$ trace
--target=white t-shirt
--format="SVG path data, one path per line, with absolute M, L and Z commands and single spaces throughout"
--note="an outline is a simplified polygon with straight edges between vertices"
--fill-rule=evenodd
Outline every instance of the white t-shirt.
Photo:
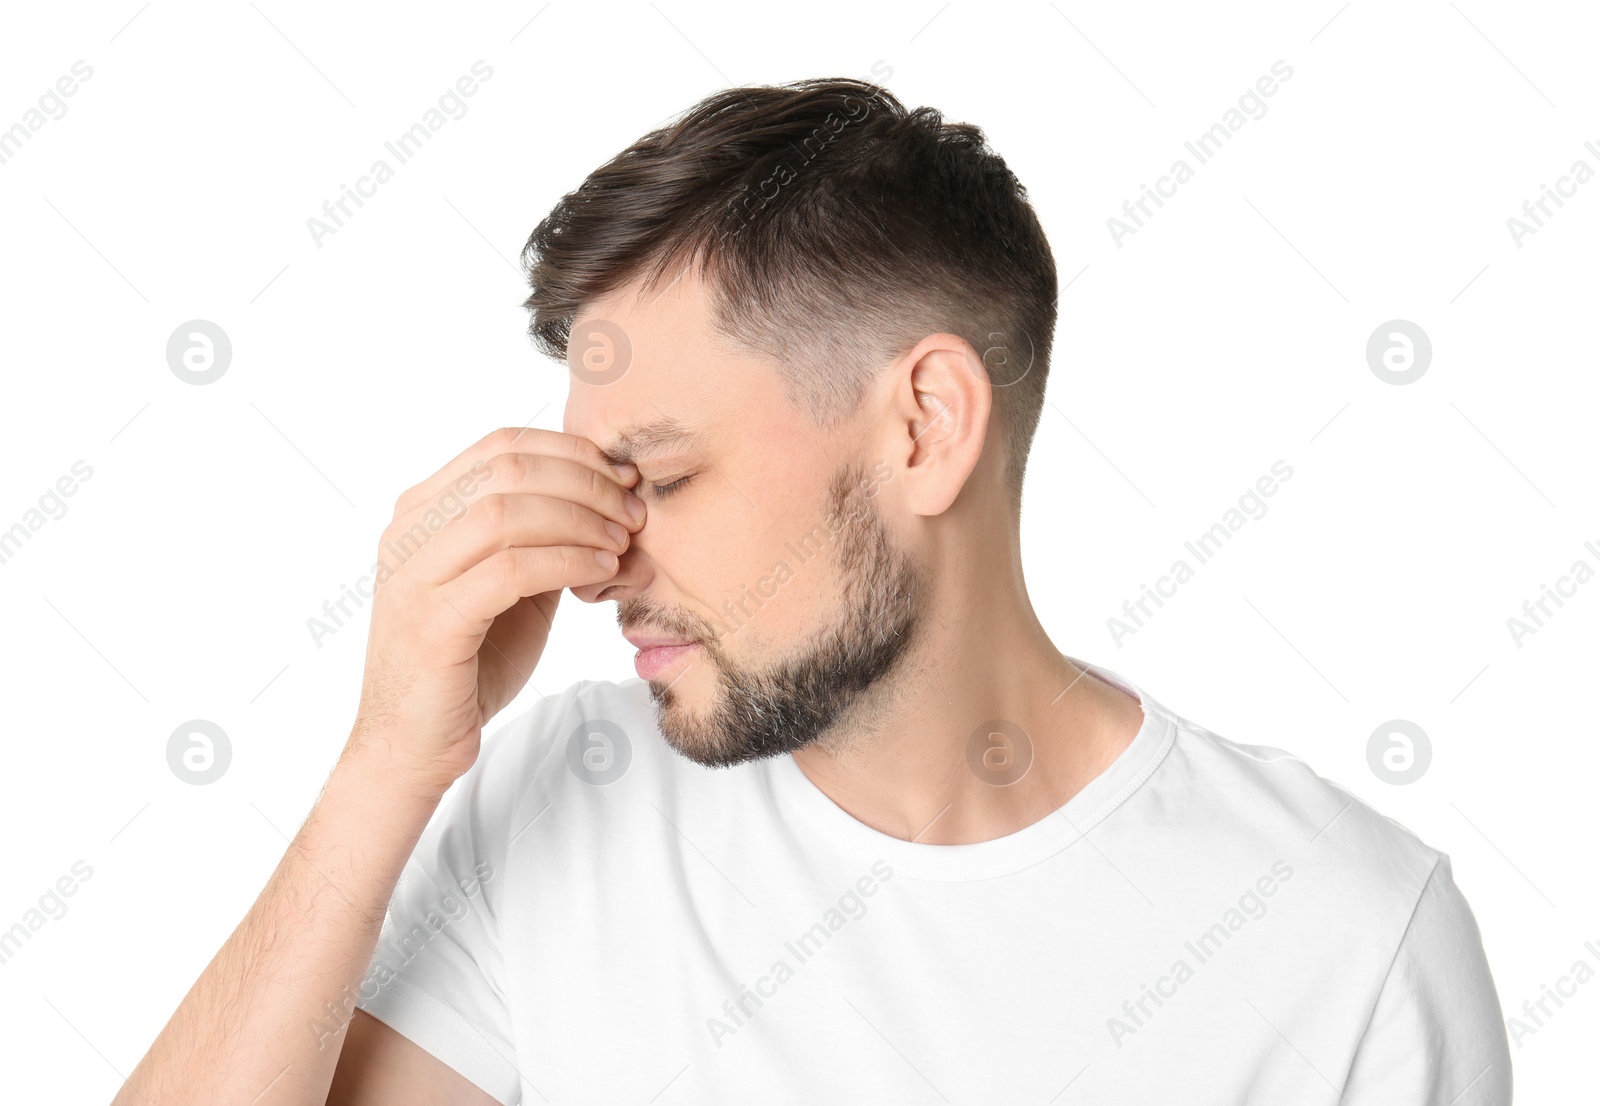
M 1448 858 L 1280 750 L 1234 744 L 1178 717 L 1116 674 L 1074 662 L 1139 698 L 1145 717 L 1136 737 L 1108 769 L 1051 815 L 1004 838 L 963 845 L 916 844 L 879 833 L 837 807 L 786 755 L 719 770 L 696 765 L 665 744 L 644 681 L 583 681 L 496 729 L 431 819 L 398 885 L 359 1005 L 505 1103 L 767 1103 L 1292 1104 L 1501 1106 L 1512 1099 L 1508 1038 L 1474 918 L 1452 879 Z

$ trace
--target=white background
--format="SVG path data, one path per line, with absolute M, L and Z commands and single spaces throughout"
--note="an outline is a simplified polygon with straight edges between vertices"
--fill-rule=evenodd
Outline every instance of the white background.
M 203 5 L 10 5 L 0 26 L 0 128 L 12 125 L 80 58 L 94 74 L 0 171 L 0 293 L 5 328 L 0 530 L 15 524 L 78 459 L 94 474 L 0 571 L 7 726 L 0 929 L 10 926 L 80 859 L 94 874 L 0 971 L 8 1099 L 107 1101 L 267 879 L 345 739 L 357 699 L 367 613 L 316 645 L 306 622 L 368 568 L 396 496 L 496 425 L 560 426 L 567 378 L 527 343 L 518 250 L 557 198 L 632 139 L 724 85 L 877 74 L 899 98 L 981 126 L 1026 185 L 1050 236 L 1064 288 L 1051 386 L 1025 488 L 1025 563 L 1036 607 L 1061 650 L 1128 676 L 1173 709 L 1234 740 L 1288 749 L 1447 853 L 1478 919 L 1507 1015 L 1567 973 L 1600 933 L 1594 866 L 1597 759 L 1592 702 L 1600 581 L 1587 584 L 1519 647 L 1506 622 L 1600 540 L 1593 476 L 1595 253 L 1600 181 L 1589 182 L 1520 246 L 1506 223 L 1600 141 L 1597 15 L 1580 4 L 947 4 L 703 8 L 673 0 L 614 9 L 572 3 L 347 9 L 281 0 Z M 1568 1101 L 1593 1075 L 1584 1054 L 1600 1033 L 1600 982 L 1590 982 L 1512 1052 L 1520 1102 Z M 1138 633 L 1115 645 L 1105 623 L 1281 458 L 1295 475 Z M 577 680 L 632 675 L 613 609 L 565 597 L 550 653 L 508 716 Z M 306 225 L 481 58 L 494 69 L 467 107 L 320 247 Z M 1140 231 L 1116 244 L 1106 224 L 1281 59 L 1294 76 Z M 165 363 L 168 335 L 193 318 L 217 322 L 234 344 L 230 369 L 207 387 L 181 382 Z M 1403 387 L 1378 380 L 1364 356 L 1369 334 L 1393 318 L 1424 327 L 1435 351 L 1426 375 Z M 166 764 L 168 735 L 196 717 L 226 730 L 234 760 L 215 784 L 187 785 Z M 1368 735 L 1395 717 L 1424 728 L 1434 757 L 1420 781 L 1397 787 L 1368 767 Z

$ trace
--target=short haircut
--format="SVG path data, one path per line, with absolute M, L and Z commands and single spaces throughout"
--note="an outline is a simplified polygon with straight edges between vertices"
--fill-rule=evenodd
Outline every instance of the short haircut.
M 934 108 L 907 110 L 889 90 L 863 80 L 832 78 L 719 91 L 631 144 L 562 198 L 531 235 L 521 255 L 529 279 L 530 334 L 541 352 L 565 362 L 573 319 L 585 305 L 637 280 L 648 290 L 692 263 L 705 277 L 716 329 L 735 345 L 774 360 L 791 401 L 824 428 L 857 408 L 864 387 L 893 359 L 933 332 L 952 332 L 973 345 L 988 371 L 1005 448 L 1004 477 L 1014 511 L 1019 512 L 1025 463 L 1043 404 L 1056 314 L 1057 275 L 1046 237 L 1019 181 L 975 125 L 945 122 Z

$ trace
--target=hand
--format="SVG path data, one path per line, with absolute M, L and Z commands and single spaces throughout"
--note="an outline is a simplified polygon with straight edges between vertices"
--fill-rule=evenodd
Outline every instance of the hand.
M 604 582 L 616 574 L 618 558 L 644 520 L 644 502 L 628 490 L 639 474 L 632 465 L 613 468 L 590 439 L 555 431 L 509 427 L 491 433 L 398 500 L 393 519 L 382 535 L 360 705 L 348 749 L 373 749 L 440 791 L 476 761 L 483 728 L 524 686 L 545 649 L 562 589 Z

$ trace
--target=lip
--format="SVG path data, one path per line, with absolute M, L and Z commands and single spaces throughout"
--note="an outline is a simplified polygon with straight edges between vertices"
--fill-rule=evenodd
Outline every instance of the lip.
M 663 647 L 672 647 L 692 645 L 697 643 L 688 639 L 646 635 L 629 632 L 624 632 L 623 637 L 641 650 Z
M 634 659 L 635 671 L 641 679 L 648 681 L 657 679 L 682 663 L 701 646 L 699 642 L 689 639 L 625 631 L 623 636 L 638 649 Z
M 690 642 L 642 647 L 636 654 L 634 661 L 636 672 L 641 679 L 648 681 L 660 678 L 685 660 L 700 647 L 698 642 Z

